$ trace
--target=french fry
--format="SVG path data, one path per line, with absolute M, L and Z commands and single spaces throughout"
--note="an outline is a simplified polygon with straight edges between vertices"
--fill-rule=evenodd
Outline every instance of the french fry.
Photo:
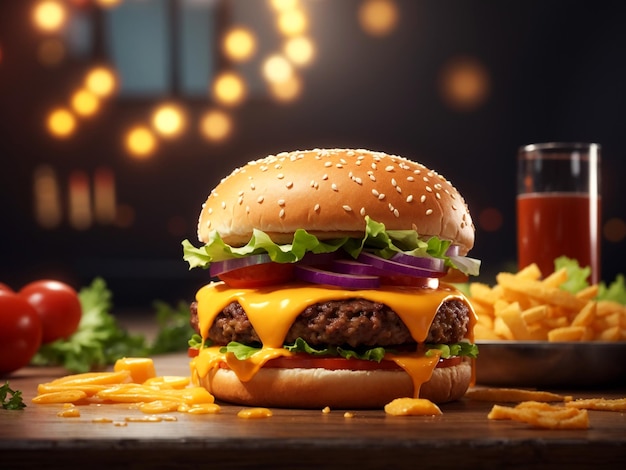
M 467 391 L 465 396 L 473 400 L 499 402 L 523 402 L 527 401 L 540 402 L 564 402 L 572 399 L 570 396 L 562 395 L 545 391 L 510 388 L 474 388 Z
M 548 334 L 548 340 L 553 342 L 574 341 L 580 341 L 585 334 L 585 327 L 579 326 L 566 326 L 552 329 Z
M 512 420 L 527 423 L 534 427 L 550 429 L 587 429 L 589 426 L 589 417 L 586 409 L 580 409 L 558 405 L 553 405 L 546 403 L 533 401 L 521 402 L 521 403 L 514 407 L 510 407 L 499 405 L 494 405 L 488 415 L 488 419 L 497 420 Z
M 613 399 L 597 398 L 590 398 L 588 399 L 579 399 L 568 402 L 565 406 L 581 409 L 626 412 L 626 398 Z

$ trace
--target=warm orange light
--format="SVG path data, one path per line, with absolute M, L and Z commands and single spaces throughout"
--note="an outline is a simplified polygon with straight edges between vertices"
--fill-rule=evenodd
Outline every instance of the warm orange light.
M 172 137 L 178 135 L 183 131 L 185 124 L 185 120 L 184 113 L 180 107 L 172 104 L 165 104 L 158 107 L 154 112 L 152 116 L 152 124 L 156 131 L 160 134 L 167 137 Z
M 90 227 L 92 223 L 91 200 L 88 176 L 84 171 L 76 170 L 69 175 L 69 190 L 68 194 L 69 202 L 68 214 L 70 225 L 75 229 L 80 230 L 84 230 Z
M 270 92 L 275 99 L 282 102 L 287 102 L 295 100 L 301 93 L 302 87 L 302 81 L 298 76 L 294 74 L 286 81 L 278 83 L 270 83 Z
M 49 38 L 40 43 L 37 50 L 37 56 L 39 61 L 42 65 L 51 66 L 57 65 L 62 61 L 65 56 L 66 51 L 65 46 L 62 41 L 56 38 Z
M 100 103 L 96 95 L 89 91 L 84 89 L 80 89 L 74 93 L 71 98 L 71 104 L 72 108 L 78 115 L 86 117 L 91 116 L 99 110 Z
M 39 225 L 47 229 L 55 228 L 61 223 L 62 215 L 60 191 L 57 177 L 53 168 L 47 165 L 40 165 L 35 169 L 34 178 L 34 203 L 35 217 Z
M 299 0 L 270 0 L 270 3 L 273 8 L 278 11 L 288 10 L 296 8 L 299 6 Z
M 257 48 L 256 39 L 253 34 L 249 29 L 241 27 L 236 27 L 227 32 L 223 41 L 223 49 L 226 56 L 231 60 L 241 62 L 250 59 Z
M 460 111 L 466 111 L 474 109 L 483 103 L 487 97 L 489 92 L 489 76 L 487 71 L 483 65 L 476 59 L 469 57 L 459 57 L 451 60 L 446 64 L 442 70 L 440 77 L 440 88 L 443 99 L 450 107 Z
M 114 73 L 109 69 L 105 67 L 95 67 L 89 71 L 85 79 L 85 84 L 87 89 L 96 95 L 102 97 L 106 97 L 110 95 L 114 92 L 116 85 L 116 79 Z
M 101 167 L 95 170 L 94 179 L 94 214 L 98 223 L 103 224 L 110 224 L 114 222 L 116 218 L 116 202 L 115 179 L 114 172 L 109 168 L 105 167 Z
M 76 120 L 73 114 L 68 110 L 64 108 L 57 108 L 50 113 L 47 120 L 47 128 L 52 135 L 59 138 L 65 138 L 71 135 L 74 131 L 76 127 Z
M 311 63 L 315 54 L 315 49 L 313 43 L 309 38 L 302 36 L 290 38 L 285 42 L 284 49 L 285 54 L 292 63 L 300 66 L 307 65 Z
M 358 19 L 362 29 L 368 34 L 375 36 L 385 36 L 392 32 L 396 27 L 399 15 L 397 6 L 393 0 L 366 0 L 360 7 L 358 13 Z
M 219 102 L 226 105 L 233 106 L 241 103 L 245 99 L 246 91 L 246 87 L 242 78 L 237 74 L 233 72 L 224 72 L 215 79 L 212 88 L 212 92 L 215 99 Z
M 205 113 L 200 122 L 200 133 L 206 138 L 211 141 L 221 141 L 229 137 L 232 132 L 233 125 L 230 116 L 224 112 L 219 110 L 211 110 Z
M 61 2 L 54 0 L 45 0 L 37 3 L 33 12 L 33 19 L 36 26 L 42 30 L 48 32 L 54 32 L 59 30 L 64 24 L 66 20 L 66 12 L 64 6 Z
M 286 36 L 295 36 L 305 33 L 308 27 L 308 17 L 301 9 L 288 9 L 280 12 L 278 16 L 277 25 L 279 32 Z
M 262 66 L 262 73 L 264 78 L 271 83 L 283 83 L 290 79 L 293 74 L 293 67 L 289 61 L 284 56 L 277 54 L 267 57 Z
M 126 148 L 131 155 L 132 156 L 141 159 L 150 157 L 156 149 L 157 143 L 155 136 L 147 127 L 139 125 L 130 129 L 126 136 L 125 143 Z

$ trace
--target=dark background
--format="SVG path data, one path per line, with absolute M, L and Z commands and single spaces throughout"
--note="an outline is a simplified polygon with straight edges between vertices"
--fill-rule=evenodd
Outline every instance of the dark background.
M 314 63 L 302 71 L 304 91 L 293 103 L 278 104 L 265 97 L 254 96 L 233 111 L 236 130 L 226 143 L 209 143 L 191 130 L 176 140 L 164 142 L 150 160 L 135 161 L 124 152 L 120 137 L 131 121 L 144 119 L 157 98 L 116 98 L 96 118 L 80 125 L 81 131 L 68 140 L 52 139 L 42 125 L 46 111 L 66 96 L 89 62 L 77 60 L 47 68 L 36 61 L 36 46 L 41 39 L 30 19 L 33 1 L 0 1 L 0 281 L 15 287 L 42 277 L 58 277 L 81 287 L 97 276 L 104 277 L 114 294 L 114 303 L 120 308 L 146 308 L 155 300 L 191 300 L 199 286 L 209 278 L 202 270 L 188 271 L 179 242 L 188 237 L 194 243 L 197 217 L 209 190 L 234 167 L 274 152 L 319 147 L 360 147 L 403 155 L 419 161 L 445 175 L 464 194 L 477 225 L 476 245 L 471 255 L 483 260 L 482 279 L 491 282 L 496 271 L 515 268 L 515 158 L 519 145 L 550 141 L 588 141 L 602 144 L 603 220 L 626 219 L 622 186 L 624 163 L 626 56 L 625 2 L 620 1 L 510 0 L 396 0 L 401 16 L 393 33 L 380 39 L 366 35 L 357 23 L 360 0 L 303 0 L 311 15 L 309 33 L 318 46 Z M 104 163 L 115 171 L 118 201 L 134 207 L 135 217 L 131 227 L 97 225 L 78 232 L 65 223 L 54 229 L 40 229 L 33 215 L 33 171 L 40 163 L 52 164 L 62 181 L 75 168 L 91 173 Z M 480 61 L 489 74 L 488 96 L 478 107 L 462 111 L 447 106 L 439 91 L 440 72 L 451 57 L 470 56 Z M 602 242 L 602 276 L 608 282 L 623 270 L 625 238 Z M 185 100 L 191 116 L 199 115 L 211 103 L 208 96 Z M 494 230 L 480 220 L 492 208 L 501 219 Z

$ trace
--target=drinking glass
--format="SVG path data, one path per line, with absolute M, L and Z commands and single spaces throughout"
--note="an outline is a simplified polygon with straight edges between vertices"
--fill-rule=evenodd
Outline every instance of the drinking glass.
M 597 283 L 600 279 L 600 228 L 601 206 L 600 179 L 600 145 L 593 143 L 540 143 L 520 147 L 518 154 L 517 199 L 517 225 L 518 265 L 521 269 L 535 262 L 545 278 L 554 271 L 554 260 L 563 255 L 577 260 L 581 267 L 591 267 L 590 282 Z

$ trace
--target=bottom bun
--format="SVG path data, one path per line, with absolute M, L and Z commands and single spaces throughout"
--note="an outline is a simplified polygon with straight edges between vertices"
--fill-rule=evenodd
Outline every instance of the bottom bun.
M 381 408 L 395 398 L 413 397 L 413 384 L 409 375 L 403 371 L 378 370 L 372 371 L 331 370 L 319 368 L 313 369 L 296 368 L 292 369 L 269 368 L 261 369 L 249 382 L 241 382 L 232 370 L 219 368 L 213 370 L 199 382 L 219 400 L 242 405 L 291 408 L 322 408 L 327 407 L 343 409 L 352 409 Z M 442 403 L 457 400 L 464 395 L 472 379 L 472 367 L 469 360 L 455 366 L 435 369 L 430 380 L 422 385 L 419 396 L 437 403 Z

